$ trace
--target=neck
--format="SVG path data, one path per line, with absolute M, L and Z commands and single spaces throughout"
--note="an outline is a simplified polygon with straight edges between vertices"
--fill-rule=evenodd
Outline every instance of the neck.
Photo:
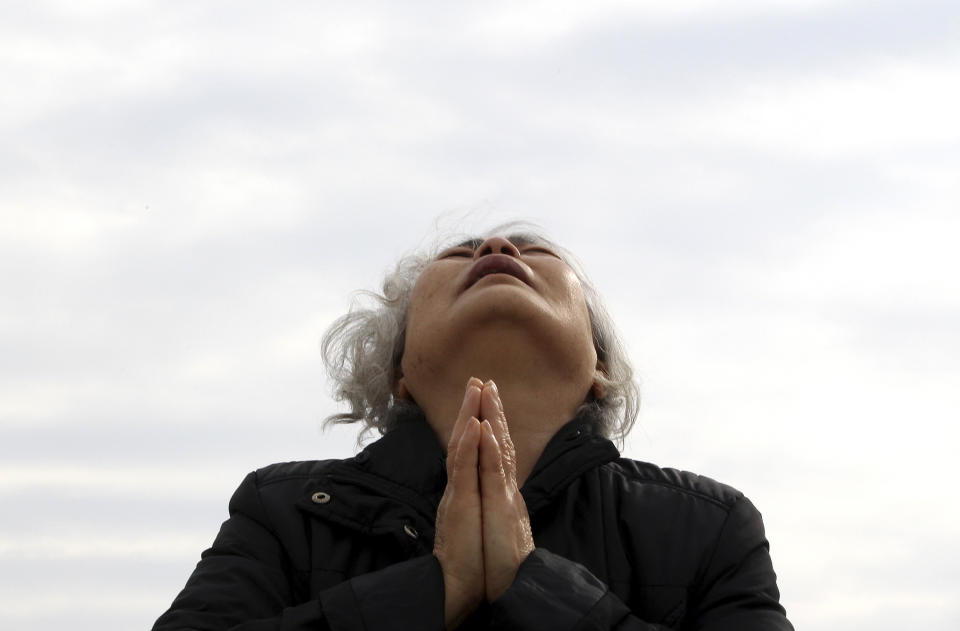
M 586 399 L 593 377 L 592 366 L 563 369 L 554 357 L 532 352 L 521 352 L 523 346 L 498 344 L 481 347 L 495 350 L 488 352 L 463 352 L 428 375 L 430 386 L 411 393 L 424 412 L 442 445 L 446 446 L 463 399 L 464 387 L 471 375 L 485 381 L 492 379 L 497 384 L 512 439 L 516 448 L 518 485 L 524 483 L 549 441 L 562 426 L 572 419 L 581 403 Z M 504 353 L 504 348 L 510 348 L 512 352 Z

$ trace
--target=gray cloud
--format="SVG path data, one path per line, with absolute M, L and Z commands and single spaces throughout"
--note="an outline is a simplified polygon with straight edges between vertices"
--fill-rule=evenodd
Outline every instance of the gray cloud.
M 0 122 L 0 456 L 6 476 L 0 498 L 15 510 L 0 529 L 0 546 L 11 628 L 144 628 L 169 602 L 224 516 L 229 495 L 246 472 L 273 461 L 344 456 L 354 450 L 351 431 L 319 434 L 318 420 L 336 408 L 327 395 L 316 345 L 325 326 L 346 308 L 350 290 L 373 287 L 398 255 L 414 245 L 442 211 L 534 218 L 577 253 L 608 299 L 644 379 L 643 426 L 627 454 L 696 470 L 742 487 L 765 513 L 786 604 L 798 628 L 953 628 L 958 611 L 941 603 L 958 587 L 947 576 L 958 554 L 947 538 L 959 519 L 901 484 L 921 470 L 931 491 L 947 493 L 958 348 L 951 239 L 957 153 L 954 143 L 917 132 L 914 121 L 954 130 L 954 116 L 919 105 L 946 95 L 931 88 L 955 49 L 958 21 L 955 3 L 924 1 L 919 4 L 848 2 L 792 7 L 731 4 L 708 12 L 674 15 L 603 5 L 579 15 L 574 5 L 553 7 L 555 20 L 525 20 L 521 5 L 472 10 L 448 3 L 294 4 L 265 11 L 256 3 L 173 5 L 142 10 L 22 3 L 7 11 L 0 33 L 6 98 Z M 850 111 L 830 121 L 838 151 L 810 149 L 802 135 L 818 132 L 817 99 L 889 95 L 906 84 L 925 90 L 886 110 L 875 134 Z M 769 94 L 774 121 L 796 134 L 757 129 L 751 100 Z M 901 61 L 934 78 L 918 84 L 887 81 L 884 69 Z M 54 570 L 40 534 L 74 547 L 75 556 Z M 40 586 L 58 596 L 43 607 L 28 598 Z M 183 494 L 191 475 L 205 484 Z

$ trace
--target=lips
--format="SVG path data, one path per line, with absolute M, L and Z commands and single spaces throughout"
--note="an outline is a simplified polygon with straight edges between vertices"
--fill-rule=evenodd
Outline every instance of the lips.
M 525 266 L 513 257 L 503 254 L 489 254 L 480 257 L 470 269 L 463 287 L 464 291 L 485 276 L 497 273 L 503 273 L 513 276 L 528 285 L 532 284 L 530 275 Z

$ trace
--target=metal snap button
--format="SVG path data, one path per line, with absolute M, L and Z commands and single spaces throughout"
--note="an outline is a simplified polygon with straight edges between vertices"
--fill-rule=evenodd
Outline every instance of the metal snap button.
M 330 501 L 331 497 L 328 493 L 324 492 L 315 492 L 311 497 L 312 501 L 317 504 L 324 504 Z
M 418 538 L 419 534 L 417 530 L 409 525 L 410 524 L 405 524 L 403 528 L 405 533 L 409 536 L 414 539 Z

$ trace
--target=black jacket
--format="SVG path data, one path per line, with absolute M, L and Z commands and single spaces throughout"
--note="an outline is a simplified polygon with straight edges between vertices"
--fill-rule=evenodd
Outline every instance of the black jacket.
M 496 601 L 477 612 L 461 629 L 480 629 L 653 631 L 671 629 L 751 631 L 793 630 L 781 605 L 759 511 L 739 492 L 707 478 L 622 458 L 611 442 L 594 434 L 583 417 L 570 422 L 550 441 L 523 489 L 537 548 L 520 567 L 514 584 Z M 335 631 L 443 630 L 443 578 L 432 550 L 436 509 L 446 482 L 443 450 L 422 416 L 416 414 L 351 459 L 275 464 L 248 475 L 230 501 L 230 516 L 169 610 L 157 620 L 153 631 L 191 630 L 278 631 L 330 630 Z

